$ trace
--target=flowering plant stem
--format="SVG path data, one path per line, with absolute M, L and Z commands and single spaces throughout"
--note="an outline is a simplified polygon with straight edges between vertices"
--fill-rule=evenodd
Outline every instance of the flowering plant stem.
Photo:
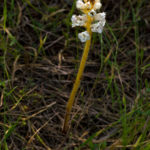
M 65 117 L 63 128 L 63 132 L 66 133 L 68 129 L 70 117 L 71 112 L 75 97 L 78 89 L 80 85 L 81 79 L 85 66 L 89 51 L 91 43 L 91 39 L 92 35 L 91 28 L 90 28 L 92 20 L 90 16 L 87 15 L 88 20 L 87 21 L 86 28 L 88 32 L 90 35 L 90 39 L 86 41 L 83 54 L 82 57 L 79 68 L 76 78 L 75 82 L 73 86 L 73 88 L 71 92 L 70 97 L 67 104 L 66 108 L 66 112 Z

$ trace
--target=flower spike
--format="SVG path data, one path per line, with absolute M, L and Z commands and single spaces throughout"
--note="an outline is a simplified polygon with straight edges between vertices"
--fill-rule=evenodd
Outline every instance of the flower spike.
M 76 94 L 80 85 L 82 75 L 84 70 L 90 47 L 91 42 L 92 32 L 95 32 L 102 33 L 103 29 L 104 26 L 106 21 L 105 18 L 106 14 L 104 13 L 106 12 L 100 13 L 95 12 L 100 9 L 102 5 L 100 2 L 100 0 L 77 0 L 76 5 L 77 9 L 79 9 L 84 14 L 77 16 L 78 15 L 73 15 L 71 19 L 72 23 L 72 27 L 81 26 L 85 27 L 86 31 L 82 32 L 78 34 L 78 38 L 79 38 L 81 42 L 85 42 L 85 45 L 82 57 L 79 68 L 77 76 L 72 90 L 66 107 L 66 111 L 64 123 L 63 128 L 63 132 L 67 132 L 69 126 L 69 122 L 72 108 Z
M 72 27 L 79 26 L 84 26 L 86 29 L 88 33 L 88 30 L 89 20 L 93 20 L 89 23 L 91 23 L 90 27 L 89 31 L 90 29 L 93 33 L 94 32 L 102 33 L 103 29 L 104 26 L 106 21 L 105 18 L 106 15 L 105 12 L 101 13 L 97 13 L 96 10 L 99 10 L 101 8 L 102 4 L 101 5 L 100 0 L 77 0 L 76 7 L 84 13 L 83 15 L 78 15 L 80 16 L 73 15 L 71 19 L 72 23 Z M 82 34 L 78 33 L 80 34 L 78 36 L 81 41 L 82 42 L 86 42 L 86 40 L 81 40 L 84 38 L 80 38 Z M 85 38 L 88 40 L 89 40 L 89 38 Z

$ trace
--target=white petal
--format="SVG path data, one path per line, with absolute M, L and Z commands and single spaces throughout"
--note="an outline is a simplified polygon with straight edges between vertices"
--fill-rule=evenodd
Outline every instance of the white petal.
M 82 0 L 77 0 L 76 5 L 77 9 L 84 9 L 84 4 Z
M 81 41 L 82 42 L 87 42 L 85 41 L 90 40 L 90 36 L 88 32 L 86 31 L 80 33 L 79 32 L 78 37 Z
M 91 31 L 94 32 L 102 33 L 104 25 L 105 25 L 105 22 L 102 22 L 100 21 L 91 25 Z
M 77 9 L 83 10 L 84 9 L 90 9 L 92 7 L 90 2 L 88 1 L 89 2 L 84 2 L 81 0 L 77 0 L 76 5 Z
M 100 0 L 96 0 L 94 5 L 93 9 L 96 10 L 100 9 L 102 5 L 100 2 Z
M 106 13 L 104 11 L 103 13 L 99 13 L 94 16 L 94 20 L 97 21 L 101 21 L 99 20 L 104 21 L 105 21 Z
M 84 26 L 85 22 L 86 24 L 87 19 L 86 15 L 78 15 L 80 16 L 73 15 L 71 19 L 72 23 L 72 27 L 79 26 Z

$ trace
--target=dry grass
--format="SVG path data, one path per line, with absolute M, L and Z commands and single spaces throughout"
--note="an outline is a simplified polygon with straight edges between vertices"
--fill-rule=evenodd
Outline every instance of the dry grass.
M 1 140 L 0 145 L 0 150 L 28 150 L 32 149 L 39 150 L 52 149 L 56 150 L 89 149 L 96 150 L 100 149 L 109 150 L 126 150 L 130 149 L 135 150 L 150 150 L 150 143 L 149 145 L 150 134 L 149 130 L 150 124 L 150 102 L 150 19 L 150 5 L 149 0 L 134 0 L 130 1 L 122 0 L 103 1 L 103 9 L 107 14 L 107 23 L 103 35 L 94 34 L 93 42 L 80 88 L 77 96 L 78 102 L 75 102 L 72 114 L 72 126 L 69 133 L 65 136 L 62 132 L 66 104 L 76 75 L 82 52 L 83 46 L 78 40 L 76 35 L 80 29 L 71 29 L 70 18 L 75 9 L 63 1 L 59 1 L 53 0 L 49 1 L 35 0 L 30 1 L 26 0 L 15 0 L 4 0 L 0 7 L 0 95 L 0 136 Z

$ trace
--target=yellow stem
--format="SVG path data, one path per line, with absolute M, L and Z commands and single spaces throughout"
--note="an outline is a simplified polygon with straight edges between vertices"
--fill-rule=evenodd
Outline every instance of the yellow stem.
M 87 40 L 85 45 L 84 50 L 80 64 L 77 76 L 75 82 L 73 86 L 73 88 L 71 92 L 70 97 L 67 104 L 66 108 L 66 112 L 65 117 L 63 128 L 63 132 L 66 133 L 68 129 L 70 117 L 71 112 L 73 103 L 74 103 L 74 101 L 78 88 L 79 88 L 81 79 L 85 66 L 89 51 L 91 42 L 91 39 L 92 33 L 90 28 L 91 22 L 92 21 L 90 16 L 86 16 L 88 17 L 88 19 L 87 23 L 86 28 L 90 35 L 90 40 Z

